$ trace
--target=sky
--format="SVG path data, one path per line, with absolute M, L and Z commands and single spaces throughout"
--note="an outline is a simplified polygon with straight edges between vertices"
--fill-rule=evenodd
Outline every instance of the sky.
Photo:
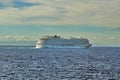
M 95 45 L 100 46 L 120 46 L 120 8 L 119 6 L 120 0 L 0 0 L 0 40 L 0 44 L 4 44 L 2 42 L 11 42 L 12 45 L 15 40 L 15 42 L 19 41 L 37 41 L 40 37 L 48 35 L 54 35 L 56 34 L 62 36 L 66 38 L 71 36 L 72 37 L 77 37 L 77 38 L 81 37 L 81 36 L 86 38 L 90 40 L 89 41 Z

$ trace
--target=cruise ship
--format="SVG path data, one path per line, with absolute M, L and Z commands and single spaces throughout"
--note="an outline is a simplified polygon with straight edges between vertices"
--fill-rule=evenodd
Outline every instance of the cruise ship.
M 55 36 L 46 36 L 39 39 L 36 44 L 36 48 L 89 48 L 93 45 L 91 44 L 90 44 L 88 39 L 82 38 L 68 38 L 70 39 L 66 38 L 62 38 L 61 36 L 53 35 Z

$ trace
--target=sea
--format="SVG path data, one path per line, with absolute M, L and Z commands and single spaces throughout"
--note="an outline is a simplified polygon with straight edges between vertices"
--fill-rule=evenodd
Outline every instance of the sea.
M 3 47 L 1 45 L 0 50 L 0 80 L 120 80 L 120 47 L 93 47 L 89 48 L 71 49 L 37 49 L 34 47 L 16 47 L 18 46 L 12 47 L 7 46 Z

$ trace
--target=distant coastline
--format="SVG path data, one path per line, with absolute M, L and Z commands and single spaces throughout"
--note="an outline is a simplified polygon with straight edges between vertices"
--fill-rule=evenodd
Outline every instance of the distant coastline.
M 26 45 L 20 44 L 22 45 L 18 44 L 19 45 L 15 44 L 16 45 L 13 44 L 8 45 L 4 44 L 3 44 L 1 45 L 0 46 L 1 47 L 35 47 L 35 45 Z M 91 47 L 120 47 L 120 46 L 118 46 L 112 45 L 114 46 L 110 45 L 94 45 Z
M 38 40 L 34 41 L 0 41 L 0 47 L 35 47 L 36 41 Z M 120 47 L 120 45 L 108 45 L 98 44 L 94 44 L 94 42 L 92 47 Z

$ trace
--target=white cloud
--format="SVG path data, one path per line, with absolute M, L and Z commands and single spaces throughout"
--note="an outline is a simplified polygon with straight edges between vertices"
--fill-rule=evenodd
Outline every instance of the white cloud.
M 19 9 L 10 7 L 5 9 L 1 9 L 0 12 L 0 23 L 3 24 L 86 24 L 97 25 L 110 26 L 115 27 L 119 27 L 120 23 L 120 15 L 119 17 L 120 11 L 119 5 L 120 1 L 118 0 L 84 0 L 85 1 L 81 0 L 25 0 L 25 2 L 38 3 L 42 4 L 40 5 L 28 7 L 24 9 Z M 50 18 L 50 16 L 52 16 L 51 18 L 51 21 L 46 19 L 37 19 L 40 18 L 43 16 L 47 16 L 46 17 Z M 11 0 L 6 0 L 8 1 L 2 1 L 0 2 L 5 3 L 7 4 L 11 3 Z M 57 20 L 52 19 L 52 17 L 55 18 L 53 17 L 61 18 Z M 26 20 L 30 18 L 31 20 Z M 32 20 L 32 17 L 34 19 Z
M 12 0 L 0 0 L 0 3 L 8 7 L 11 6 L 12 2 Z
M 33 41 L 38 40 L 34 37 L 25 35 L 8 35 L 3 37 L 2 36 L 2 40 L 1 38 L 0 40 L 5 41 L 9 41 L 7 40 L 12 41 Z
M 109 37 L 110 40 L 114 40 L 118 38 L 115 37 Z

